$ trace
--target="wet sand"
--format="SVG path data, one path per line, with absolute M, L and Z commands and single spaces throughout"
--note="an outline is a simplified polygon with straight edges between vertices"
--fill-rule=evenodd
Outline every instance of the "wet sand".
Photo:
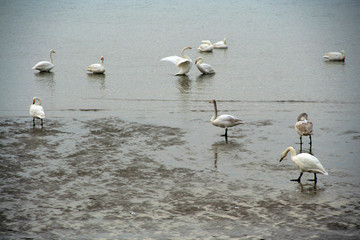
M 47 119 L 42 129 L 38 126 L 32 128 L 29 118 L 1 119 L 1 206 L 1 235 L 3 239 L 145 239 L 302 239 L 357 239 L 360 231 L 359 218 L 359 190 L 347 196 L 339 196 L 336 188 L 343 184 L 329 180 L 335 172 L 330 170 L 330 177 L 320 176 L 316 187 L 305 179 L 313 176 L 305 173 L 301 185 L 287 180 L 299 173 L 292 164 L 279 164 L 276 159 L 264 161 L 254 169 L 259 160 L 243 159 L 241 154 L 254 155 L 242 142 L 251 137 L 242 135 L 240 128 L 234 129 L 228 143 L 221 138 L 211 146 L 210 155 L 214 154 L 207 166 L 184 166 L 188 162 L 197 161 L 196 146 L 187 143 L 188 132 L 177 128 L 124 121 L 116 117 L 80 121 L 76 120 Z M 248 124 L 265 131 L 272 126 L 267 120 Z M 219 166 L 229 164 L 239 176 L 233 176 L 231 172 Z M 358 185 L 347 183 L 346 189 L 359 189 Z M 182 161 L 182 167 L 176 166 L 176 161 Z M 221 163 L 225 158 L 229 163 Z

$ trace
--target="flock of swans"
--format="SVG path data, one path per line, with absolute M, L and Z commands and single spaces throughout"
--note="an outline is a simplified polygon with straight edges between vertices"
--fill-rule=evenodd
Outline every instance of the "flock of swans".
M 302 153 L 296 154 L 296 150 L 290 146 L 281 154 L 280 163 L 287 155 L 290 151 L 292 161 L 300 168 L 300 176 L 296 179 L 290 179 L 293 181 L 301 182 L 301 178 L 304 172 L 314 173 L 314 177 L 311 181 L 317 182 L 317 173 L 327 175 L 328 174 L 318 159 L 311 154 L 308 153 Z M 239 125 L 243 123 L 239 118 L 228 114 L 218 115 L 217 104 L 215 99 L 208 102 L 213 104 L 214 108 L 214 114 L 209 122 L 217 127 L 224 128 L 225 132 L 223 135 L 227 141 L 228 128 Z M 313 133 L 313 124 L 308 118 L 307 113 L 300 113 L 295 124 L 295 129 L 300 137 L 300 153 L 302 150 L 302 136 L 309 136 L 310 152 L 311 153 L 312 141 L 311 137 Z M 186 47 L 182 49 L 180 56 L 171 56 L 160 59 L 162 61 L 168 61 L 176 65 L 181 70 L 174 75 L 185 75 L 190 71 L 192 64 L 192 59 L 184 54 L 185 50 L 193 49 L 190 47 Z M 33 119 L 33 126 L 35 127 L 36 123 L 36 119 L 40 119 L 41 123 L 40 123 L 43 127 L 43 120 L 45 117 L 45 112 L 41 104 L 41 99 L 35 96 L 29 110 L 30 114 Z M 226 38 L 223 40 L 213 44 L 208 40 L 204 40 L 198 48 L 199 52 L 207 52 L 212 51 L 214 48 L 227 49 Z M 55 52 L 52 48 L 49 53 L 50 55 L 50 61 L 42 61 L 37 63 L 33 68 L 42 72 L 48 72 L 55 67 L 54 66 L 52 56 Z M 206 74 L 213 74 L 215 71 L 212 66 L 204 62 L 203 57 L 199 57 L 195 60 L 195 64 L 201 73 Z M 324 55 L 323 58 L 332 61 L 345 61 L 345 53 L 343 49 L 341 52 L 330 52 Z M 91 64 L 86 71 L 97 74 L 102 74 L 106 71 L 103 65 L 104 58 L 102 55 L 100 63 Z

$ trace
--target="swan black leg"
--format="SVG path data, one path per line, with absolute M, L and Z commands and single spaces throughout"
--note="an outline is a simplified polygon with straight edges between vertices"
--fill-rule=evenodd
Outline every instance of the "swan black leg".
M 289 181 L 296 181 L 300 183 L 301 178 L 303 174 L 303 172 L 301 172 L 299 178 L 297 179 L 292 179 Z
M 222 136 L 227 137 L 227 133 L 228 129 L 226 127 L 225 129 L 225 134 L 221 135 Z
M 41 126 L 43 126 L 43 119 L 41 119 Z
M 310 146 L 312 146 L 312 140 L 311 135 L 309 135 L 310 143 L 309 142 Z
M 33 118 L 33 127 L 35 127 L 35 118 Z
M 300 136 L 300 145 L 302 145 L 302 136 Z
M 307 181 L 314 181 L 316 184 L 317 180 L 317 176 L 315 172 L 314 175 L 314 179 L 310 179 Z

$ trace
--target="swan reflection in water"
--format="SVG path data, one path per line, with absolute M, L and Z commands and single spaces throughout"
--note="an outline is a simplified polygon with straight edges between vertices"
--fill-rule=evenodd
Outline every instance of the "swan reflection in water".
M 101 89 L 105 89 L 105 81 L 106 75 L 104 74 L 94 74 L 88 73 L 87 76 L 88 80 L 93 83 L 98 83 L 100 85 Z

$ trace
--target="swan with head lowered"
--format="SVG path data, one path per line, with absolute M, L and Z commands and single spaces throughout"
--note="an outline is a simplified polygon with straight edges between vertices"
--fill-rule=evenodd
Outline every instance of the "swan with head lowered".
M 226 38 L 225 37 L 222 41 L 216 42 L 217 43 L 213 44 L 214 48 L 219 49 L 227 49 L 228 47 L 226 42 Z
M 307 172 L 314 173 L 314 179 L 310 181 L 312 181 L 317 182 L 317 178 L 316 174 L 318 173 L 326 175 L 328 175 L 328 174 L 318 159 L 312 155 L 308 153 L 301 153 L 296 155 L 296 150 L 292 147 L 288 147 L 281 155 L 280 162 L 286 157 L 289 151 L 290 151 L 293 162 L 299 167 L 301 171 L 300 176 L 296 179 L 291 179 L 291 181 L 296 181 L 300 183 L 303 172 Z
M 295 125 L 295 129 L 298 134 L 299 134 L 300 138 L 300 146 L 302 143 L 302 136 L 309 136 L 310 141 L 310 145 L 312 145 L 312 140 L 311 136 L 313 133 L 313 124 L 308 118 L 308 117 L 307 113 L 301 113 L 298 117 Z
M 203 40 L 201 45 L 198 48 L 199 51 L 202 52 L 212 52 L 214 48 L 214 47 L 209 40 Z
M 204 61 L 202 57 L 198 57 L 195 61 L 195 64 L 201 73 L 202 72 L 204 74 L 214 74 L 215 72 L 215 71 L 212 67 L 212 66 L 206 63 L 204 63 Z
M 234 116 L 225 114 L 221 115 L 218 115 L 217 108 L 216 100 L 212 100 L 208 102 L 211 103 L 213 103 L 214 107 L 214 114 L 210 120 L 213 125 L 217 127 L 225 128 L 225 134 L 221 136 L 225 136 L 227 139 L 227 132 L 229 127 L 232 127 L 244 123 L 240 119 Z
M 192 66 L 192 61 L 190 57 L 184 54 L 184 51 L 189 49 L 193 49 L 190 47 L 186 47 L 182 49 L 181 53 L 181 57 L 177 56 L 171 56 L 163 58 L 159 61 L 166 61 L 170 62 L 174 64 L 180 68 L 180 70 L 179 72 L 175 74 L 175 76 L 184 75 L 186 75 L 190 70 Z
M 330 61 L 345 61 L 345 53 L 343 49 L 341 52 L 331 52 L 327 53 L 322 57 Z
M 101 64 L 97 63 L 89 65 L 87 71 L 97 74 L 103 74 L 105 71 L 104 65 L 103 67 L 104 58 L 105 57 L 101 56 Z
M 45 117 L 45 113 L 43 107 L 41 105 L 41 99 L 37 97 L 34 97 L 33 99 L 33 103 L 34 104 L 30 105 L 29 112 L 31 116 L 33 119 L 33 126 L 35 126 L 35 119 L 40 119 L 41 121 L 41 126 L 43 126 L 43 120 Z
M 41 61 L 36 64 L 32 69 L 37 70 L 39 70 L 41 72 L 48 72 L 52 69 L 54 68 L 53 60 L 52 58 L 52 54 L 56 52 L 52 49 L 49 52 L 50 58 L 50 62 L 48 61 Z

